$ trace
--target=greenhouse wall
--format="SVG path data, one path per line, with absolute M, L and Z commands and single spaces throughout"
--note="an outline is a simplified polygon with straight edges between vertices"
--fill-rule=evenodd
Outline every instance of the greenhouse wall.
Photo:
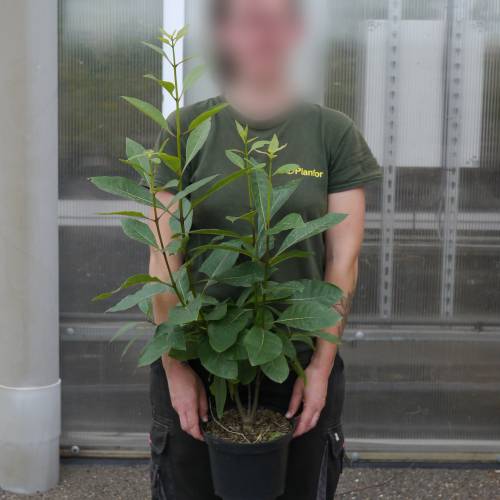
M 366 238 L 361 259 L 360 281 L 350 324 L 341 349 L 347 368 L 347 398 L 344 422 L 349 450 L 359 453 L 434 453 L 463 454 L 500 453 L 500 217 L 500 4 L 499 0 L 338 0 L 326 3 L 310 2 L 328 22 L 328 49 L 323 62 L 324 75 L 320 101 L 354 118 L 384 170 L 384 182 L 367 188 L 368 206 Z M 184 18 L 194 27 L 203 23 L 195 0 L 186 3 L 166 0 L 59 0 L 59 199 L 61 354 L 63 446 L 66 450 L 124 454 L 146 452 L 150 417 L 147 370 L 136 366 L 140 340 L 122 356 L 123 347 L 138 333 L 133 330 L 118 342 L 109 342 L 121 323 L 139 318 L 139 314 L 105 315 L 106 304 L 89 300 L 99 292 L 114 288 L 124 275 L 147 270 L 148 251 L 124 238 L 116 221 L 97 214 L 122 204 L 93 189 L 87 180 L 90 176 L 125 172 L 119 160 L 123 156 L 125 136 L 152 145 L 158 130 L 118 97 L 129 94 L 162 106 L 162 94 L 142 75 L 162 73 L 161 60 L 140 41 L 154 41 L 160 27 Z M 217 90 L 211 82 L 186 97 L 187 104 Z M 189 56 L 197 48 L 194 39 L 188 39 L 183 51 Z

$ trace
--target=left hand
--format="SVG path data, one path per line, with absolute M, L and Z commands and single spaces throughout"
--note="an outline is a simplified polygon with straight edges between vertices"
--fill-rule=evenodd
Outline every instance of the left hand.
M 305 370 L 307 385 L 302 378 L 297 378 L 295 383 L 286 417 L 290 420 L 296 414 L 302 402 L 303 404 L 303 410 L 299 417 L 297 425 L 294 433 L 294 437 L 300 436 L 308 432 L 316 426 L 326 402 L 327 392 L 328 388 L 329 372 L 323 368 L 318 367 L 312 362 Z

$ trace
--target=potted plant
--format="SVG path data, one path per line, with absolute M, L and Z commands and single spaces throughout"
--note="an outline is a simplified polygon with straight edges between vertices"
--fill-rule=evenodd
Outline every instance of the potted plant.
M 146 206 L 152 215 L 138 211 L 116 212 L 109 214 L 123 217 L 122 226 L 126 235 L 162 253 L 169 278 L 168 283 L 146 274 L 132 275 L 116 290 L 96 297 L 99 301 L 130 287 L 140 287 L 134 293 L 123 298 L 108 311 L 124 311 L 138 306 L 148 315 L 152 296 L 168 291 L 176 294 L 179 304 L 171 310 L 167 322 L 155 326 L 155 333 L 143 350 L 139 362 L 143 366 L 151 364 L 165 354 L 184 361 L 198 360 L 209 375 L 213 406 L 212 419 L 205 427 L 205 437 L 208 444 L 216 493 L 228 500 L 256 499 L 271 500 L 283 493 L 289 444 L 292 438 L 293 426 L 284 416 L 259 405 L 259 390 L 263 377 L 282 384 L 288 377 L 291 369 L 304 378 L 304 371 L 297 357 L 296 342 L 306 343 L 314 349 L 314 338 L 320 338 L 337 344 L 338 338 L 323 330 L 338 323 L 340 316 L 332 307 L 342 296 L 341 290 L 332 284 L 311 280 L 276 282 L 272 278 L 281 263 L 289 259 L 299 259 L 309 255 L 295 248 L 296 244 L 321 233 L 344 219 L 346 215 L 329 213 L 318 219 L 305 221 L 298 213 L 290 213 L 280 219 L 280 210 L 297 189 L 299 181 L 274 182 L 298 165 L 279 165 L 279 152 L 285 148 L 276 136 L 266 141 L 250 136 L 248 127 L 235 123 L 242 145 L 225 153 L 235 170 L 225 177 L 210 177 L 185 185 L 184 178 L 185 169 L 202 148 L 209 134 L 212 117 L 225 106 L 219 105 L 195 118 L 185 130 L 181 130 L 180 97 L 200 73 L 198 68 L 186 76 L 183 89 L 178 80 L 178 68 L 183 63 L 176 60 L 176 45 L 187 32 L 185 28 L 171 34 L 164 32 L 159 40 L 171 50 L 167 55 L 159 46 L 149 45 L 172 65 L 174 82 L 166 82 L 151 76 L 175 101 L 175 130 L 171 130 L 161 112 L 148 103 L 132 98 L 126 100 L 157 123 L 176 146 L 177 155 L 165 154 L 165 142 L 149 149 L 127 138 L 127 164 L 139 174 L 147 189 L 124 177 L 95 177 L 91 180 L 99 189 Z M 246 178 L 248 188 L 248 212 L 241 214 L 227 213 L 227 219 L 246 229 L 242 232 L 212 228 L 192 229 L 193 211 L 202 209 L 203 202 L 238 178 Z M 159 234 L 159 220 L 169 213 L 173 239 L 168 242 L 156 237 L 150 226 Z M 211 295 L 211 286 L 219 283 L 231 285 L 235 292 L 223 302 Z M 166 185 L 157 185 L 158 172 L 165 167 L 173 171 L 174 179 Z M 211 239 L 209 243 L 193 248 L 189 243 L 190 234 L 201 234 Z M 183 253 L 184 263 L 178 270 L 171 270 L 167 256 Z M 169 189 L 176 193 L 166 207 L 155 198 L 158 192 Z M 196 283 L 191 279 L 194 262 L 206 279 Z M 185 152 L 181 146 L 184 133 L 187 137 Z

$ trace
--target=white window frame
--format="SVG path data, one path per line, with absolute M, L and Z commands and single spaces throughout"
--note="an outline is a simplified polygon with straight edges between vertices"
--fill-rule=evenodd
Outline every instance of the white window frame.
M 163 0 L 163 29 L 170 33 L 183 27 L 186 23 L 185 0 Z M 163 89 L 162 111 L 165 117 L 175 110 L 175 104 L 170 96 Z M 173 71 L 168 62 L 163 59 L 162 72 L 162 79 L 168 81 L 173 81 Z M 178 60 L 182 60 L 184 56 L 184 40 L 181 40 L 176 46 L 176 52 Z M 178 69 L 178 79 L 181 83 L 183 79 L 182 64 Z M 164 51 L 170 48 L 164 45 Z

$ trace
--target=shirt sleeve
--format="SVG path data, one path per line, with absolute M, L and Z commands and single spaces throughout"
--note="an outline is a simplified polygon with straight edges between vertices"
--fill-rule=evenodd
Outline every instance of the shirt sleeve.
M 378 163 L 361 133 L 352 122 L 351 124 L 341 139 L 339 144 L 330 161 L 329 169 L 328 188 L 328 193 L 333 193 L 345 191 L 361 186 L 374 181 L 380 180 L 382 176 L 382 171 Z

